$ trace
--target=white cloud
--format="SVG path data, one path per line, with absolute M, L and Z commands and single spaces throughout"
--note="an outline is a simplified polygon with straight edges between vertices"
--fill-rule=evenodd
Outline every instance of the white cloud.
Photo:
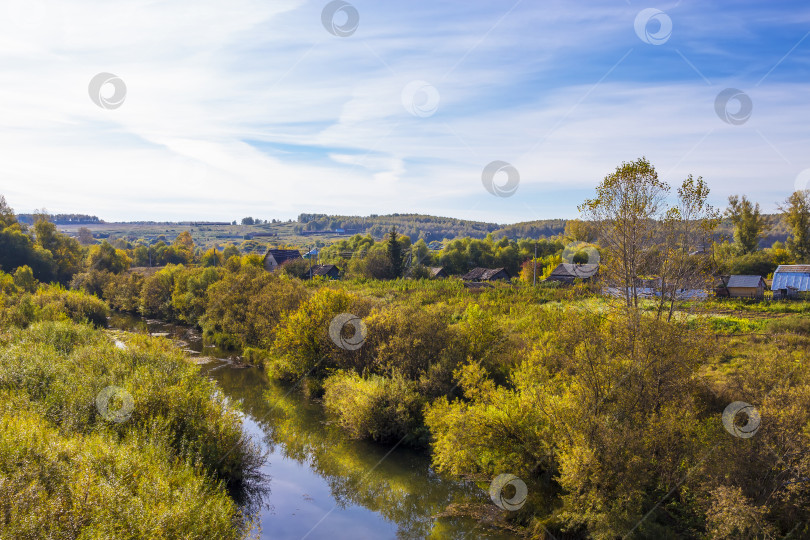
M 427 3 L 387 6 L 357 1 L 362 23 L 352 38 L 331 37 L 320 24 L 320 3 L 250 1 L 117 2 L 6 0 L 0 19 L 0 191 L 21 211 L 44 206 L 54 211 L 87 212 L 109 219 L 232 219 L 246 214 L 285 218 L 309 211 L 340 213 L 427 212 L 501 222 L 576 215 L 570 194 L 591 188 L 622 161 L 646 155 L 671 183 L 691 173 L 705 176 L 720 202 L 730 193 L 745 192 L 769 209 L 786 194 L 798 173 L 810 166 L 805 157 L 808 85 L 775 82 L 754 87 L 761 73 L 726 82 L 713 75 L 710 87 L 670 49 L 656 48 L 653 61 L 684 70 L 689 79 L 663 81 L 636 69 L 652 50 L 636 38 L 631 27 L 636 8 L 619 8 L 608 2 L 584 9 L 561 2 L 521 8 L 495 25 L 508 8 L 481 2 L 464 8 Z M 521 171 L 521 189 L 511 199 L 495 200 L 481 188 L 481 169 L 492 160 L 510 161 Z M 743 127 L 724 124 L 714 113 L 714 96 L 728 85 L 747 90 L 755 103 L 753 117 Z M 104 111 L 90 102 L 86 84 L 101 71 L 116 73 L 129 89 L 123 107 Z M 415 118 L 402 106 L 401 90 L 413 80 L 427 80 L 441 95 L 437 112 L 428 118 Z M 693 12 L 673 13 L 674 39 L 696 31 Z M 743 14 L 733 12 L 720 22 L 747 33 Z M 597 86 L 593 84 L 632 47 L 634 51 Z M 711 41 L 702 34 L 688 39 Z

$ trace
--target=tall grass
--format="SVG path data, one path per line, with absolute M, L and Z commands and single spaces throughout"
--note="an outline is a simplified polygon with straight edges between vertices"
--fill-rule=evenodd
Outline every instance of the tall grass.
M 0 335 L 0 538 L 243 538 L 248 532 L 247 522 L 231 497 L 257 477 L 261 459 L 254 445 L 241 440 L 241 416 L 183 356 L 161 340 L 133 335 L 122 350 L 106 333 L 72 321 L 42 321 Z M 120 387 L 132 397 L 132 415 L 120 422 L 112 421 L 97 408 L 96 397 L 108 386 Z

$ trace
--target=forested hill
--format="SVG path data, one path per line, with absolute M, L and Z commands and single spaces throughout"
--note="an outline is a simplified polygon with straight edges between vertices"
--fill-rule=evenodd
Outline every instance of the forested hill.
M 504 236 L 511 238 L 536 237 L 544 236 L 549 237 L 563 232 L 566 221 L 562 219 L 540 220 L 509 225 L 418 214 L 371 215 L 366 217 L 317 214 L 300 214 L 295 228 L 297 233 L 304 235 L 327 231 L 340 231 L 348 234 L 361 233 L 380 238 L 394 226 L 400 233 L 408 236 L 415 240 L 422 238 L 427 242 L 460 237 L 482 238 L 491 233 L 497 238 Z

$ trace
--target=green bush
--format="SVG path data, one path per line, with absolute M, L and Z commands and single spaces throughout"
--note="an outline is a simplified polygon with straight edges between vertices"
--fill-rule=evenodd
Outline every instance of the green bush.
M 183 268 L 182 266 L 169 265 L 145 279 L 142 287 L 140 301 L 140 311 L 142 315 L 170 321 L 174 319 L 175 312 L 172 303 L 172 295 L 175 285 L 175 274 L 179 273 Z
M 339 372 L 327 378 L 324 384 L 324 404 L 329 412 L 337 416 L 341 425 L 355 438 L 366 438 L 385 443 L 403 443 L 416 446 L 427 444 L 428 431 L 424 426 L 422 410 L 427 400 L 419 391 L 416 383 L 399 376 L 389 378 L 374 375 L 364 378 L 354 373 Z
M 12 389 L 28 398 L 45 417 L 68 431 L 87 432 L 101 428 L 125 434 L 132 430 L 147 429 L 156 422 L 170 431 L 172 444 L 178 456 L 190 459 L 215 477 L 235 486 L 243 481 L 244 471 L 255 463 L 251 448 L 240 445 L 241 431 L 238 413 L 226 404 L 212 382 L 200 377 L 195 366 L 166 342 L 142 336 L 131 336 L 126 350 L 121 350 L 105 335 L 89 327 L 63 321 L 35 323 L 26 330 L 15 331 L 0 353 L 0 388 Z M 95 409 L 95 397 L 107 386 L 122 387 L 133 396 L 135 407 L 127 423 L 110 425 Z
M 307 292 L 300 281 L 269 273 L 260 265 L 246 263 L 236 272 L 229 272 L 220 280 L 210 285 L 207 290 L 207 303 L 205 312 L 199 321 L 207 340 L 216 342 L 222 345 L 231 345 L 237 348 L 249 346 L 269 349 L 273 343 L 277 325 L 286 313 L 296 309 L 307 296 Z
M 444 350 L 450 347 L 454 339 L 454 335 L 449 325 L 449 315 L 445 309 L 435 307 L 417 308 L 409 306 L 389 305 L 375 309 L 365 320 L 367 331 L 367 339 L 361 351 L 364 358 L 364 365 L 374 373 L 390 376 L 396 372 L 409 379 L 414 380 L 426 374 L 432 365 L 437 364 Z
M 266 364 L 267 372 L 277 378 L 285 380 L 297 380 L 303 377 L 325 378 L 333 369 L 349 369 L 362 370 L 362 356 L 359 350 L 343 350 L 329 336 L 330 325 L 335 317 L 343 313 L 350 313 L 358 317 L 364 317 L 369 313 L 370 303 L 354 295 L 324 287 L 316 292 L 300 305 L 297 310 L 289 312 L 283 315 L 275 331 L 276 338 L 273 347 L 275 354 Z
M 133 434 L 121 440 L 114 433 L 64 433 L 35 412 L 22 409 L 24 402 L 15 402 L 5 393 L 0 399 L 0 538 L 9 540 L 47 538 L 203 538 L 236 539 L 244 537 L 239 510 L 225 492 L 198 472 L 193 463 L 176 460 L 163 433 L 154 432 L 149 439 L 143 439 L 143 434 Z
M 107 325 L 107 318 L 109 314 L 109 308 L 105 302 L 96 297 L 80 291 L 69 291 L 59 286 L 44 286 L 39 289 L 33 297 L 34 303 L 40 307 L 42 320 L 59 320 L 64 316 L 76 322 L 89 322 L 96 326 L 103 327 Z
M 247 487 L 257 476 L 262 460 L 255 445 L 242 440 L 241 417 L 210 381 L 199 376 L 198 369 L 166 341 L 135 335 L 126 338 L 126 348 L 120 349 L 104 332 L 68 321 L 36 322 L 26 329 L 13 329 L 0 339 L 0 538 L 43 538 L 47 537 L 116 538 L 125 537 L 242 538 L 246 532 L 244 518 L 229 495 Z M 96 402 L 101 392 L 112 385 L 130 395 L 133 408 L 119 423 L 103 415 Z

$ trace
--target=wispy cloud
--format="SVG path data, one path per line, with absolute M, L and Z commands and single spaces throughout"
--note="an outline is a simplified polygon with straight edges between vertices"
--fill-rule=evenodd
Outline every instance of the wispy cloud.
M 0 190 L 20 211 L 40 207 L 97 214 L 106 219 L 233 219 L 248 214 L 287 219 L 307 210 L 340 213 L 425 212 L 505 222 L 576 215 L 576 202 L 621 161 L 646 155 L 673 184 L 690 173 L 706 177 L 719 205 L 730 193 L 746 193 L 770 209 L 789 194 L 797 175 L 807 167 L 810 40 L 799 42 L 809 29 L 810 10 L 800 3 L 765 6 L 751 2 L 725 8 L 679 3 L 661 7 L 673 21 L 672 37 L 659 47 L 642 42 L 634 32 L 634 17 L 645 6 L 605 1 L 577 7 L 565 1 L 517 4 L 484 2 L 419 2 L 391 5 L 357 0 L 360 25 L 352 37 L 334 37 L 321 25 L 322 2 L 196 1 L 62 2 L 5 0 L 0 12 L 0 87 Z M 481 169 L 492 160 L 510 161 L 521 173 L 521 186 L 511 199 L 494 199 L 481 185 Z M 91 102 L 86 85 L 99 72 L 113 72 L 127 83 L 126 101 L 118 110 L 104 110 Z M 750 120 L 739 126 L 725 124 L 714 111 L 716 94 L 730 86 L 749 94 L 755 107 Z M 439 99 L 436 109 L 420 118 L 403 107 L 403 89 L 416 80 L 429 82 Z

